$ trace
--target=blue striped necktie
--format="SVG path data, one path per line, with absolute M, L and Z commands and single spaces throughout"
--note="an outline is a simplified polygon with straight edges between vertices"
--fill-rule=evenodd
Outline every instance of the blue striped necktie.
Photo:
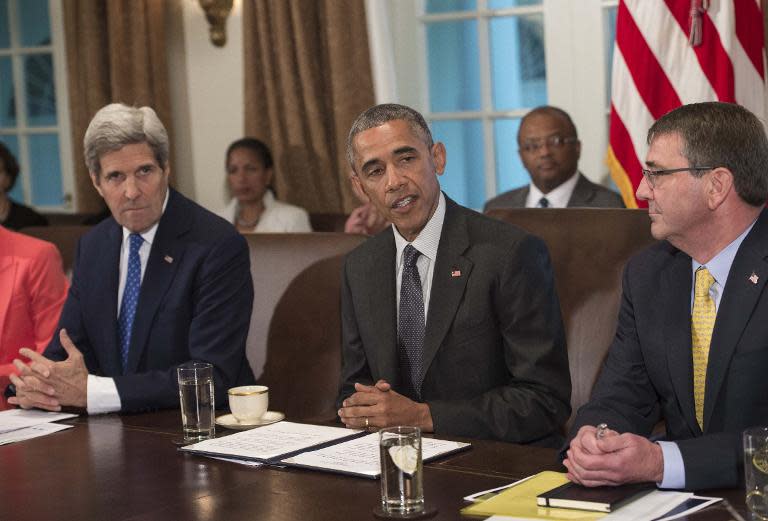
M 118 333 L 120 345 L 120 350 L 123 373 L 125 374 L 128 363 L 128 356 L 134 319 L 136 312 L 141 283 L 141 263 L 139 255 L 139 250 L 144 241 L 140 234 L 133 233 L 129 236 L 130 244 L 126 282 L 122 299 L 121 307 L 118 319 Z

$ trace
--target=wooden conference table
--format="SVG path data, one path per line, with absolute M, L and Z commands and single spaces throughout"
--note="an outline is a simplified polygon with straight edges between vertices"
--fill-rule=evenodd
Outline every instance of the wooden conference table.
M 84 416 L 68 421 L 74 428 L 43 437 L 0 447 L 0 520 L 46 521 L 51 520 L 164 520 L 249 520 L 373 520 L 372 510 L 379 500 L 379 481 L 297 469 L 264 467 L 252 468 L 233 463 L 179 453 L 173 441 L 181 436 L 179 411 L 164 411 L 137 415 Z M 561 470 L 555 462 L 555 450 L 495 442 L 474 440 L 472 450 L 425 465 L 424 485 L 426 502 L 438 508 L 437 520 L 468 520 L 458 512 L 465 504 L 461 498 L 471 493 L 503 485 L 541 470 Z M 743 490 L 709 491 L 728 498 L 739 511 L 744 511 Z M 731 519 L 723 508 L 714 508 L 704 519 L 722 520 Z

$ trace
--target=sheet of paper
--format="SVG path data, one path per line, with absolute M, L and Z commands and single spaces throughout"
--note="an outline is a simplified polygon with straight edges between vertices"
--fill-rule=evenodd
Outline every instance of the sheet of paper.
M 528 517 L 523 517 L 501 516 L 493 516 L 489 517 L 485 517 L 485 521 L 537 521 L 538 518 Z
M 604 517 L 603 520 L 608 521 L 649 521 L 658 518 L 673 509 L 693 496 L 692 493 L 662 490 L 655 490 L 621 507 L 614 512 Z
M 34 426 L 18 429 L 0 434 L 0 445 L 3 445 L 35 438 L 51 434 L 63 430 L 72 428 L 74 426 L 52 423 L 43 423 Z
M 305 452 L 282 461 L 288 464 L 294 464 L 373 477 L 380 475 L 379 440 L 378 432 L 318 450 Z M 422 438 L 422 459 L 427 460 L 436 456 L 458 450 L 470 444 L 429 438 Z
M 64 413 L 59 413 L 37 410 L 12 409 L 0 412 L 0 434 L 23 428 L 46 423 L 54 422 L 70 418 L 76 417 L 76 414 Z
M 654 519 L 653 521 L 670 521 L 686 516 L 720 501 L 722 501 L 722 498 L 712 497 L 691 496 L 673 509 L 664 513 L 663 517 Z
M 533 475 L 517 481 L 513 483 L 490 489 L 471 494 L 463 498 L 464 501 L 472 502 L 476 502 L 483 501 L 492 497 L 493 497 L 505 489 L 510 488 L 528 480 L 534 477 Z
M 515 519 L 547 519 L 559 521 L 593 521 L 604 518 L 607 514 L 585 511 L 556 508 L 539 507 L 536 502 L 536 496 L 568 482 L 565 474 L 549 471 L 544 471 L 521 483 L 504 491 L 488 500 L 468 506 L 461 510 L 462 514 L 478 516 L 508 516 Z
M 263 463 L 255 461 L 250 460 L 246 460 L 235 458 L 221 457 L 213 456 L 209 456 L 210 459 L 214 459 L 222 461 L 232 462 L 250 467 L 259 467 L 264 465 Z
M 320 426 L 283 421 L 277 423 L 241 432 L 228 436 L 204 441 L 183 447 L 180 451 L 213 453 L 220 456 L 228 456 L 266 460 L 323 443 L 353 435 L 360 431 L 339 427 Z

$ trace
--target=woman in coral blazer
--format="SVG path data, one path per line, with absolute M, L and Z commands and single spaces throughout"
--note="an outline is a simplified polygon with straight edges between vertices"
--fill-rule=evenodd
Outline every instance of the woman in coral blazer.
M 55 331 L 67 293 L 68 283 L 63 271 L 60 254 L 53 244 L 12 231 L 0 226 L 0 377 L 16 371 L 11 361 L 17 357 L 20 348 L 28 347 L 42 353 Z

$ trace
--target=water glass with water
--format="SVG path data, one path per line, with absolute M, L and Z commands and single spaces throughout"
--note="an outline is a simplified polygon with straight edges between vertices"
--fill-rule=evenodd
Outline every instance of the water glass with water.
M 191 443 L 214 437 L 215 433 L 215 412 L 213 374 L 213 367 L 210 363 L 198 362 L 188 362 L 178 367 L 177 372 L 184 442 Z
M 768 427 L 756 427 L 744 431 L 743 436 L 745 478 L 746 494 L 746 504 L 754 519 L 768 520 Z
M 380 430 L 379 440 L 381 471 L 381 489 L 382 511 L 386 514 L 402 515 L 420 512 L 424 509 L 421 431 L 418 427 L 398 426 Z

